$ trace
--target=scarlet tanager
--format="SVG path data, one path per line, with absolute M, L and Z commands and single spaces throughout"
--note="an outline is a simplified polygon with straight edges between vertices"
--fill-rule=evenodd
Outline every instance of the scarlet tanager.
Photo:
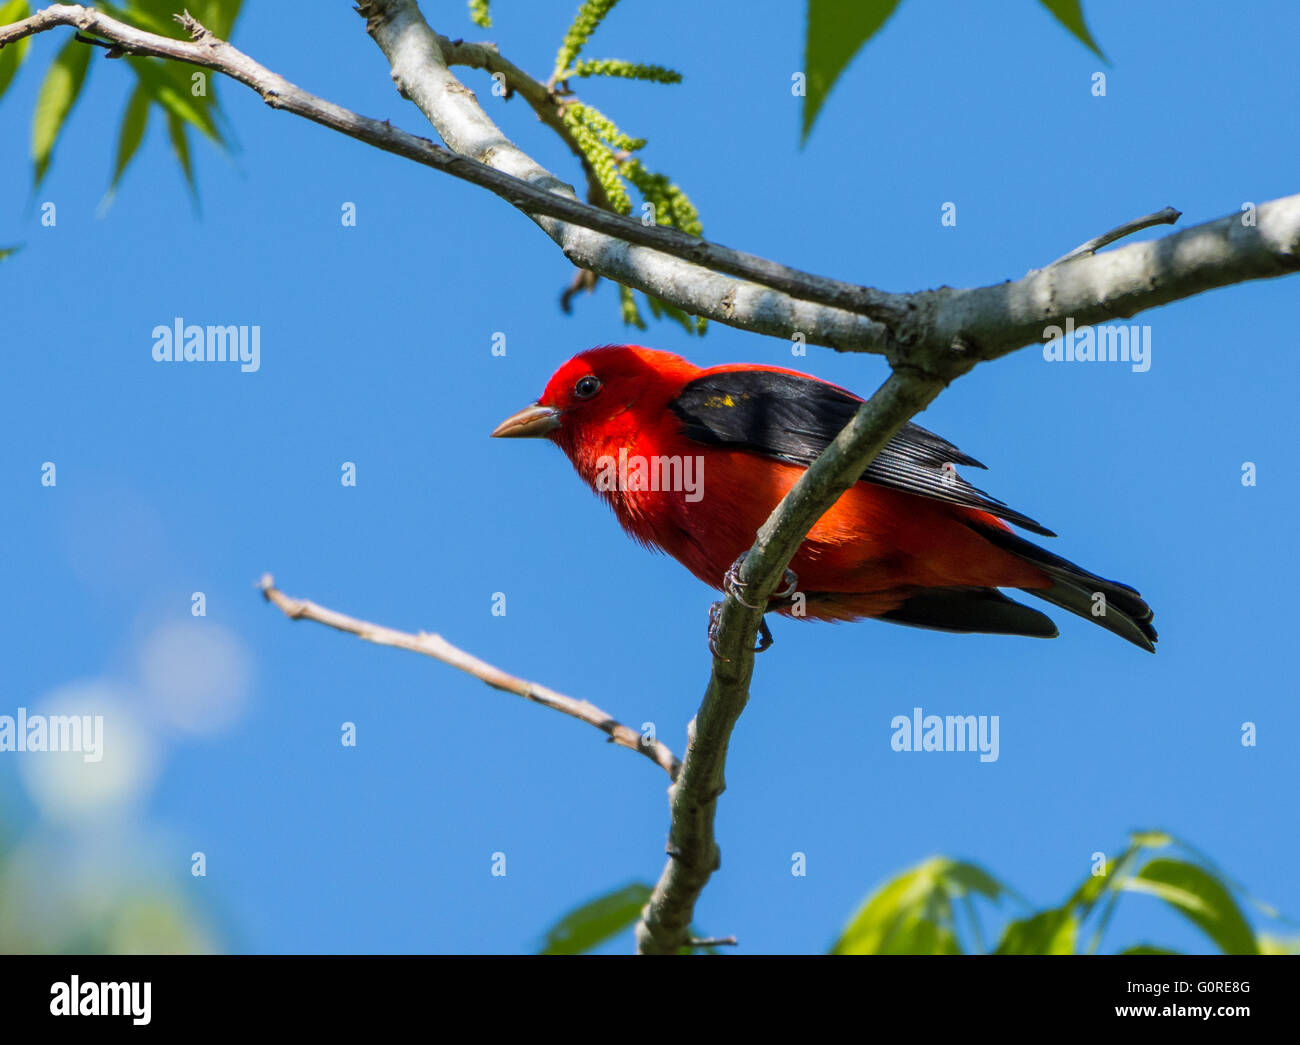
M 582 352 L 556 370 L 538 401 L 500 423 L 493 437 L 547 437 L 564 451 L 580 476 L 609 503 L 622 526 L 641 543 L 666 552 L 715 589 L 728 586 L 724 579 L 781 498 L 855 413 L 863 400 L 838 386 L 789 369 L 741 364 L 701 368 L 674 354 L 636 346 L 607 346 Z M 1074 613 L 1153 653 L 1157 637 L 1150 608 L 1133 587 L 1101 578 L 1013 533 L 1007 522 L 1044 537 L 1055 534 L 958 477 L 955 466 L 985 467 L 930 431 L 908 423 L 813 528 L 789 565 L 797 578 L 769 607 L 778 612 L 822 620 L 876 619 L 947 631 L 1055 637 L 1058 629 L 1047 615 L 1004 596 L 998 588 L 1016 588 Z

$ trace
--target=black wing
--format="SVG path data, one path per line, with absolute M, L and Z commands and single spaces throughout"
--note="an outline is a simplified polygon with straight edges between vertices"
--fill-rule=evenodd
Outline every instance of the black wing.
M 709 374 L 689 382 L 670 405 L 681 421 L 683 434 L 698 442 L 744 449 L 807 467 L 851 419 L 863 401 L 857 396 L 813 378 L 765 370 L 736 370 Z M 1056 534 L 973 486 L 956 474 L 953 466 L 986 467 L 939 436 L 908 422 L 865 470 L 861 479 L 881 486 L 984 511 L 1045 537 Z

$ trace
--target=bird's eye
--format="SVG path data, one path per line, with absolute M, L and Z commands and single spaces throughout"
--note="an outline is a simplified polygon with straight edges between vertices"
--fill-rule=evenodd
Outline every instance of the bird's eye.
M 578 380 L 574 387 L 574 395 L 580 399 L 589 399 L 596 395 L 602 387 L 600 380 L 593 375 L 586 375 Z

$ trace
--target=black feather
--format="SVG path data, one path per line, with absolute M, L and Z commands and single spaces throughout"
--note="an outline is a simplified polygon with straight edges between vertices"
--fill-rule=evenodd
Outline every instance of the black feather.
M 682 434 L 697 442 L 743 449 L 802 466 L 810 465 L 852 418 L 863 401 L 845 390 L 813 378 L 767 370 L 737 370 L 708 374 L 688 383 L 670 405 L 682 423 Z M 982 510 L 1037 534 L 1055 536 L 1049 529 L 964 481 L 952 466 L 986 467 L 941 437 L 908 422 L 863 472 L 863 481 L 936 500 Z
M 1055 638 L 1059 632 L 1050 618 L 1040 612 L 1006 597 L 994 588 L 935 588 L 921 591 L 905 600 L 896 608 L 881 615 L 881 619 L 918 627 L 954 632 L 1019 635 L 1032 637 Z
M 1025 592 L 1065 609 L 1114 633 L 1150 652 L 1154 652 L 1158 636 L 1153 624 L 1153 611 L 1134 588 L 1122 583 L 1105 579 L 1008 531 L 971 523 L 971 527 L 995 545 L 1042 569 L 1053 581 L 1052 587 L 1044 589 L 1023 588 Z M 1104 606 L 1104 613 L 1098 615 L 1095 609 Z M 1096 599 L 1097 594 L 1104 596 L 1104 604 Z

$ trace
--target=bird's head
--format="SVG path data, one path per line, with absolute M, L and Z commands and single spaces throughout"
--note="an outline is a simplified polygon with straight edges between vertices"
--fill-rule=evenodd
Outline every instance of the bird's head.
M 662 416 L 663 407 L 700 369 L 674 354 L 638 346 L 616 345 L 590 349 L 570 359 L 555 372 L 537 401 L 507 418 L 490 434 L 494 437 L 546 437 L 557 443 L 575 461 L 581 453 L 628 439 Z

